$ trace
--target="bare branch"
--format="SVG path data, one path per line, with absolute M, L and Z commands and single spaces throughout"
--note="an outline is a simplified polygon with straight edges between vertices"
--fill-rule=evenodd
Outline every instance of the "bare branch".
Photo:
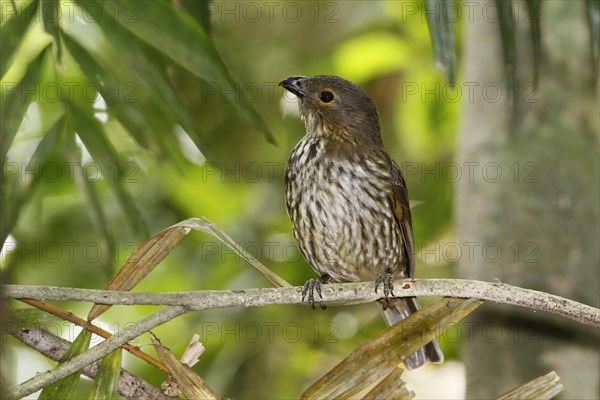
M 55 361 L 59 361 L 72 343 L 43 329 L 38 328 L 14 332 L 13 336 L 28 346 L 33 348 L 47 357 Z M 119 384 L 119 393 L 126 398 L 137 399 L 142 398 L 151 400 L 152 399 L 169 400 L 159 389 L 151 385 L 138 376 L 122 369 Z M 97 373 L 100 362 L 99 360 L 83 368 L 83 374 L 93 379 Z
M 277 304 L 302 304 L 299 287 L 269 288 L 234 290 L 183 292 L 137 293 L 40 286 L 12 285 L 4 285 L 5 296 L 12 298 L 29 298 L 64 301 L 73 300 L 95 302 L 107 304 L 138 305 L 142 304 L 180 306 L 196 311 L 208 309 L 234 307 L 253 307 Z M 461 298 L 470 298 L 520 306 L 552 313 L 574 320 L 583 324 L 600 327 L 600 309 L 547 293 L 513 286 L 501 283 L 493 283 L 470 280 L 441 279 L 429 280 L 397 280 L 394 284 L 396 297 L 429 296 L 445 296 Z M 374 293 L 374 282 L 328 284 L 323 286 L 323 305 L 337 305 L 370 302 L 381 298 L 381 294 Z
M 157 311 L 145 318 L 134 324 L 129 324 L 125 329 L 118 332 L 108 339 L 93 347 L 83 354 L 79 355 L 49 371 L 38 374 L 23 383 L 8 388 L 6 392 L 7 399 L 19 399 L 35 392 L 79 370 L 95 361 L 100 359 L 121 346 L 153 328 L 162 324 L 188 311 L 185 307 L 167 307 Z
M 17 285 L 3 285 L 5 296 L 12 298 L 31 298 L 51 300 L 75 300 L 101 303 L 134 305 L 139 304 L 169 305 L 134 324 L 84 353 L 50 371 L 39 374 L 24 383 L 9 388 L 7 395 L 12 399 L 24 397 L 86 366 L 147 331 L 189 311 L 231 307 L 252 307 L 279 304 L 302 304 L 299 287 L 267 288 L 260 289 L 159 293 L 136 293 L 53 287 Z M 447 296 L 461 298 L 471 298 L 515 305 L 549 312 L 592 326 L 600 327 L 600 309 L 546 293 L 512 286 L 500 283 L 492 283 L 469 280 L 437 279 L 439 280 L 396 280 L 394 297 L 430 296 Z M 382 297 L 374 292 L 374 282 L 330 284 L 323 286 L 323 304 L 334 305 L 370 302 Z

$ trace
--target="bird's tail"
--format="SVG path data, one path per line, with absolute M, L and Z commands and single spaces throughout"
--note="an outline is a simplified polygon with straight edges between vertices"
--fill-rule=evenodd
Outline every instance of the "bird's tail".
M 404 319 L 419 309 L 417 298 L 404 298 L 390 299 L 387 309 L 383 310 L 383 303 L 379 303 L 380 309 L 387 324 L 390 326 Z M 439 363 L 443 362 L 444 357 L 435 339 L 421 348 L 411 355 L 404 361 L 407 368 L 410 370 L 420 367 L 426 362 Z

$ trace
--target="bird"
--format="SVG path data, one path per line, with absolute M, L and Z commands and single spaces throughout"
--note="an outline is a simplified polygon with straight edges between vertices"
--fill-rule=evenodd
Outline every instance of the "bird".
M 389 327 L 420 309 L 416 297 L 388 299 L 393 290 L 393 278 L 413 278 L 415 263 L 413 229 L 407 189 L 402 172 L 383 147 L 377 108 L 365 91 L 350 81 L 331 75 L 318 75 L 313 77 L 290 76 L 278 84 L 296 96 L 301 117 L 307 132 L 292 151 L 284 174 L 286 209 L 292 223 L 293 234 L 305 259 L 320 276 L 305 282 L 302 295 L 314 307 L 314 292 L 321 296 L 321 285 L 332 281 L 339 282 L 375 281 L 375 292 L 382 284 L 384 297 L 378 304 Z M 443 354 L 434 340 L 406 358 L 404 362 L 408 369 L 415 369 L 427 362 L 442 363 Z

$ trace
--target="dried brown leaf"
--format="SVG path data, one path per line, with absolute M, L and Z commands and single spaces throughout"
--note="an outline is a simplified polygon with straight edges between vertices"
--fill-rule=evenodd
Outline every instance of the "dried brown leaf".
M 398 367 L 394 369 L 371 389 L 364 397 L 366 399 L 395 400 L 410 400 L 414 398 L 414 393 L 406 388 L 405 383 L 402 378 L 403 368 L 398 366 Z
M 154 269 L 189 232 L 190 229 L 182 226 L 174 225 L 158 233 L 145 242 L 132 254 L 128 258 L 116 275 L 111 279 L 104 290 L 113 290 L 126 291 L 130 290 L 134 287 Z M 111 307 L 110 305 L 100 304 L 94 304 L 88 315 L 88 321 L 92 321 Z
M 431 304 L 404 320 L 388 328 L 364 342 L 347 357 L 310 387 L 302 394 L 301 399 L 344 398 L 356 394 L 381 378 L 389 374 L 408 356 L 443 332 L 447 328 L 453 325 L 480 305 L 481 301 L 473 299 L 445 298 Z
M 104 290 L 111 290 L 128 291 L 134 287 L 153 270 L 192 229 L 208 233 L 226 244 L 234 251 L 248 262 L 276 287 L 290 287 L 290 284 L 264 266 L 223 231 L 207 219 L 203 218 L 191 218 L 169 227 L 155 235 L 141 245 L 126 261 L 118 272 L 108 283 Z M 90 311 L 87 320 L 91 321 L 99 316 L 112 306 L 104 304 L 95 304 Z
M 220 396 L 216 394 L 200 376 L 191 368 L 177 359 L 173 354 L 171 350 L 161 344 L 158 340 L 153 337 L 152 341 L 161 361 L 166 365 L 172 378 L 177 384 L 182 393 L 189 399 L 220 399 Z
M 499 400 L 525 400 L 530 399 L 543 400 L 550 399 L 554 397 L 565 389 L 558 376 L 554 370 L 547 374 L 534 379 L 496 398 Z

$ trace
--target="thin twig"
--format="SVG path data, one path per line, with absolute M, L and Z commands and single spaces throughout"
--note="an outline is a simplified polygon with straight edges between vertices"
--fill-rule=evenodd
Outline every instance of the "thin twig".
M 233 307 L 253 307 L 277 304 L 303 304 L 298 287 L 268 288 L 236 290 L 148 293 L 135 293 L 82 289 L 40 286 L 14 285 L 5 285 L 3 289 L 6 296 L 12 298 L 31 298 L 63 301 L 68 300 L 88 301 L 109 304 L 136 305 L 148 304 L 157 305 L 184 306 L 190 310 L 200 310 Z M 445 296 L 461 298 L 470 298 L 520 306 L 552 313 L 588 325 L 600 327 L 600 309 L 547 293 L 513 286 L 501 283 L 493 283 L 470 280 L 444 279 L 433 279 L 429 280 L 398 280 L 394 282 L 394 296 L 399 297 L 426 296 Z M 381 293 L 374 293 L 373 282 L 329 284 L 323 286 L 323 305 L 335 305 L 373 301 L 381 297 Z
M 93 324 L 76 316 L 70 312 L 61 309 L 45 302 L 38 300 L 23 298 L 19 300 L 58 317 L 81 327 L 103 338 L 109 338 L 112 334 Z M 165 365 L 160 361 L 155 359 L 148 354 L 142 351 L 138 348 L 129 344 L 124 344 L 122 347 L 129 352 L 139 358 L 160 369 L 168 375 L 169 371 Z

